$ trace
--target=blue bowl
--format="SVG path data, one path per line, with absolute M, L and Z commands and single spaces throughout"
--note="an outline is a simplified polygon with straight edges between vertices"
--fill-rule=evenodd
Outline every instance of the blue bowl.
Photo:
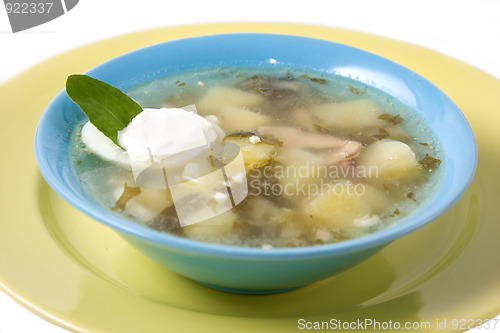
M 173 72 L 205 67 L 234 66 L 260 66 L 269 67 L 282 66 L 319 71 L 345 76 L 375 87 L 395 97 L 419 113 L 436 134 L 444 150 L 444 174 L 436 193 L 416 211 L 396 225 L 363 237 L 338 243 L 310 247 L 269 249 L 239 247 L 199 242 L 155 231 L 123 219 L 100 205 L 82 189 L 72 167 L 70 157 L 70 143 L 75 127 L 85 119 L 85 115 L 63 90 L 52 100 L 40 118 L 35 136 L 35 153 L 40 170 L 48 183 L 58 194 L 78 209 L 115 230 L 127 241 L 146 255 L 179 274 L 211 287 L 228 291 L 244 293 L 270 293 L 290 290 L 324 279 L 349 268 L 364 260 L 395 240 L 429 223 L 447 210 L 467 188 L 474 174 L 477 158 L 476 144 L 472 131 L 461 111 L 441 90 L 418 74 L 394 62 L 363 50 L 324 40 L 288 35 L 246 33 L 213 35 L 181 39 L 154 45 L 119 56 L 92 69 L 87 74 L 125 90 L 135 85 Z

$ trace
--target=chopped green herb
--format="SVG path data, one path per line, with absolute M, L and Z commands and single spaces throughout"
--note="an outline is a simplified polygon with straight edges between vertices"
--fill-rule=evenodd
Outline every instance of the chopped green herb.
M 374 138 L 378 140 L 381 140 L 388 137 L 390 134 L 387 130 L 383 128 L 379 128 L 377 134 L 373 135 L 373 139 Z
M 140 194 L 142 192 L 141 191 L 140 187 L 137 187 L 129 186 L 125 184 L 123 193 L 112 208 L 112 210 L 118 210 L 122 211 L 125 210 L 127 202 L 131 199 Z
M 257 132 L 251 131 L 237 131 L 226 134 L 225 138 L 226 137 L 250 137 L 258 134 L 255 133 Z
M 428 170 L 431 170 L 440 165 L 441 161 L 442 160 L 433 157 L 427 154 L 426 155 L 420 162 L 423 167 Z
M 186 83 L 184 82 L 182 82 L 177 84 L 179 85 L 177 86 L 182 87 L 186 85 Z
M 420 145 L 425 146 L 429 146 L 429 144 L 427 143 L 419 143 Z
M 393 217 L 397 215 L 400 215 L 400 212 L 398 208 L 396 208 L 393 213 L 389 215 L 389 217 Z
M 409 192 L 407 195 L 407 197 L 411 200 L 415 201 L 416 203 L 415 194 L 413 192 Z
M 262 142 L 272 145 L 276 145 L 281 147 L 283 146 L 283 142 L 274 137 L 275 136 L 269 135 L 259 135 L 260 139 L 261 137 Z
M 235 137 L 248 138 L 252 137 L 253 136 L 257 136 L 260 138 L 261 142 L 272 145 L 283 146 L 283 142 L 282 142 L 271 135 L 257 135 L 255 132 L 251 131 L 240 131 L 236 132 L 228 133 L 223 140 L 223 141 L 227 138 Z
M 127 126 L 134 117 L 142 111 L 142 108 L 128 96 L 116 88 L 102 81 L 98 80 L 86 75 L 71 75 L 67 78 L 66 87 L 66 91 L 68 95 L 82 110 L 87 116 L 92 124 L 100 131 L 113 141 L 118 146 L 117 138 L 118 132 Z
M 362 94 L 366 94 L 366 91 L 361 90 L 349 85 L 348 86 L 349 90 L 354 94 L 360 95 Z
M 324 127 L 319 124 L 315 123 L 313 125 L 316 131 L 325 134 L 333 135 L 337 134 L 336 132 L 330 129 Z
M 327 81 L 326 79 L 317 77 L 311 77 L 307 74 L 302 74 L 298 76 L 298 77 L 302 79 L 308 79 L 313 82 L 321 84 L 325 84 Z
M 323 78 L 312 77 L 311 76 L 310 81 L 321 84 L 326 84 L 327 80 Z
M 395 116 L 386 113 L 381 115 L 377 118 L 384 120 L 385 120 L 395 125 L 400 124 L 403 120 L 403 119 L 399 114 Z

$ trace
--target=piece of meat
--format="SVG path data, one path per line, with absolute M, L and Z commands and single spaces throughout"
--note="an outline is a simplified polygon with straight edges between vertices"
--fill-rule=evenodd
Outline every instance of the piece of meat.
M 263 126 L 258 128 L 258 135 L 272 136 L 283 143 L 283 147 L 289 148 L 310 149 L 318 150 L 318 154 L 322 156 L 326 165 L 338 164 L 344 161 L 351 161 L 358 156 L 362 148 L 362 144 L 355 141 L 347 140 L 330 135 L 314 132 L 303 128 L 299 128 L 284 126 Z
M 342 147 L 346 146 L 350 142 L 354 142 L 332 136 L 318 133 L 302 128 L 283 126 L 262 126 L 258 128 L 258 134 L 272 136 L 282 142 L 284 147 L 295 148 L 309 148 L 318 149 Z

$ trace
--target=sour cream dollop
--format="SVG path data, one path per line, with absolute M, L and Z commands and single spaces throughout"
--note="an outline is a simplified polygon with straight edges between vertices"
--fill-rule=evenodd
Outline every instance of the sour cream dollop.
M 90 151 L 97 154 L 103 159 L 130 165 L 131 161 L 150 163 L 151 159 L 157 161 L 178 153 L 209 144 L 214 141 L 220 141 L 225 134 L 216 123 L 194 113 L 180 108 L 145 108 L 122 130 L 118 134 L 118 142 L 126 151 L 117 146 L 89 122 L 82 128 L 82 140 Z
M 194 113 L 177 108 L 163 108 L 159 109 L 145 109 L 132 120 L 127 127 L 118 133 L 118 142 L 128 153 L 131 159 L 147 162 L 153 159 L 157 161 L 172 155 L 194 148 L 206 145 L 217 140 L 218 134 L 214 124 L 202 117 Z

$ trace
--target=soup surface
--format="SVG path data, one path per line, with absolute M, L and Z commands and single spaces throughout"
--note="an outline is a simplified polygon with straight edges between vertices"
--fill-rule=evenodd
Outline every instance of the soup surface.
M 161 186 L 142 185 L 129 165 L 101 158 L 82 141 L 81 125 L 75 132 L 72 155 L 75 170 L 85 190 L 101 204 L 128 219 L 156 230 L 196 240 L 225 244 L 266 248 L 306 246 L 337 242 L 362 236 L 390 226 L 411 213 L 429 197 L 438 185 L 444 168 L 440 146 L 432 132 L 417 114 L 397 100 L 374 88 L 350 79 L 323 73 L 285 68 L 245 68 L 237 67 L 175 73 L 134 87 L 125 92 L 144 108 L 183 108 L 206 118 L 218 129 L 218 141 L 239 148 L 231 157 L 236 165 L 240 156 L 240 172 L 230 172 L 227 156 L 217 156 L 216 149 L 208 148 L 211 163 L 208 171 L 194 158 L 178 166 L 178 185 L 192 186 L 223 168 L 224 191 L 215 191 L 212 197 L 194 194 L 180 195 L 170 178 Z M 213 200 L 214 213 L 188 222 L 179 217 L 187 210 L 194 215 L 202 200 L 208 208 Z M 231 203 L 231 209 L 218 209 L 224 200 Z

